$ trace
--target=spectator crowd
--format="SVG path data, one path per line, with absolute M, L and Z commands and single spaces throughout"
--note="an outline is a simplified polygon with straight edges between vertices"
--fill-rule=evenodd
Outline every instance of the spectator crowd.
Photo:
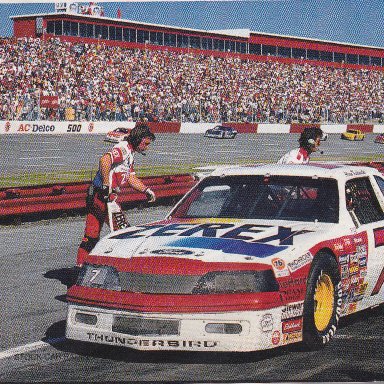
M 384 72 L 380 70 L 325 67 L 304 62 L 300 63 L 285 63 L 274 60 L 257 61 L 230 56 L 216 57 L 188 52 L 183 53 L 165 50 L 134 49 L 106 46 L 102 44 L 83 44 L 64 42 L 55 37 L 46 41 L 30 38 L 17 39 L 1 38 L 0 43 L 0 120 L 18 120 L 135 121 L 143 116 L 152 121 L 212 122 L 257 122 L 286 123 L 297 122 L 362 123 L 382 119 L 384 108 Z M 40 107 L 41 96 L 56 96 L 58 103 L 57 108 Z

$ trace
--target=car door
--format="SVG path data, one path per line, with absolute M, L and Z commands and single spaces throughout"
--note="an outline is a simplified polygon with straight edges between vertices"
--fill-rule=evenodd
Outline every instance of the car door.
M 355 303 L 356 310 L 360 310 L 384 302 L 384 216 L 383 203 L 384 179 L 380 179 L 381 188 L 375 178 L 370 179 L 368 176 L 355 178 L 347 181 L 345 187 L 347 207 L 356 225 L 356 233 L 353 240 L 356 244 L 356 252 L 350 256 L 349 273 L 349 277 L 352 288 L 349 292 L 349 303 Z M 365 245 L 363 239 L 368 239 Z

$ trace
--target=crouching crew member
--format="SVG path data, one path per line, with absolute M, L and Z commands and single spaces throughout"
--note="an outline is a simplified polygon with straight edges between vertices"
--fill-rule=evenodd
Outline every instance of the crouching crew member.
M 155 136 L 146 124 L 140 123 L 135 126 L 123 141 L 117 144 L 108 152 L 101 157 L 99 163 L 99 169 L 89 189 L 87 197 L 87 210 L 86 223 L 84 236 L 78 250 L 77 257 L 77 265 L 81 267 L 85 258 L 91 251 L 99 240 L 102 227 L 108 217 L 107 206 L 107 202 L 115 200 L 122 186 L 127 185 L 140 192 L 145 193 L 149 202 L 154 202 L 156 199 L 155 193 L 142 182 L 136 175 L 134 171 L 134 156 L 135 152 L 144 154 L 150 144 L 155 140 Z

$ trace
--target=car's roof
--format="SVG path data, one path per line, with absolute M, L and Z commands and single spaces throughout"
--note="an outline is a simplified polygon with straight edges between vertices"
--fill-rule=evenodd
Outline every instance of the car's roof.
M 360 166 L 335 163 L 313 163 L 304 165 L 300 164 L 258 164 L 247 166 L 234 166 L 217 168 L 210 174 L 213 176 L 247 175 L 272 175 L 313 177 L 331 178 L 335 179 L 344 178 L 348 178 L 352 176 L 361 176 L 373 174 L 377 175 L 381 175 L 379 171 L 371 167 Z

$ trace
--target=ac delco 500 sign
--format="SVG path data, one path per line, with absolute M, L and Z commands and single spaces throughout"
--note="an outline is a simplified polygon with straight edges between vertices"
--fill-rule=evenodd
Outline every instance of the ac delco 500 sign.
M 55 125 L 41 124 L 43 125 L 35 124 L 30 124 L 26 123 L 28 124 L 20 124 L 18 129 L 16 130 L 19 132 L 38 132 L 45 133 L 54 132 L 55 130 Z

